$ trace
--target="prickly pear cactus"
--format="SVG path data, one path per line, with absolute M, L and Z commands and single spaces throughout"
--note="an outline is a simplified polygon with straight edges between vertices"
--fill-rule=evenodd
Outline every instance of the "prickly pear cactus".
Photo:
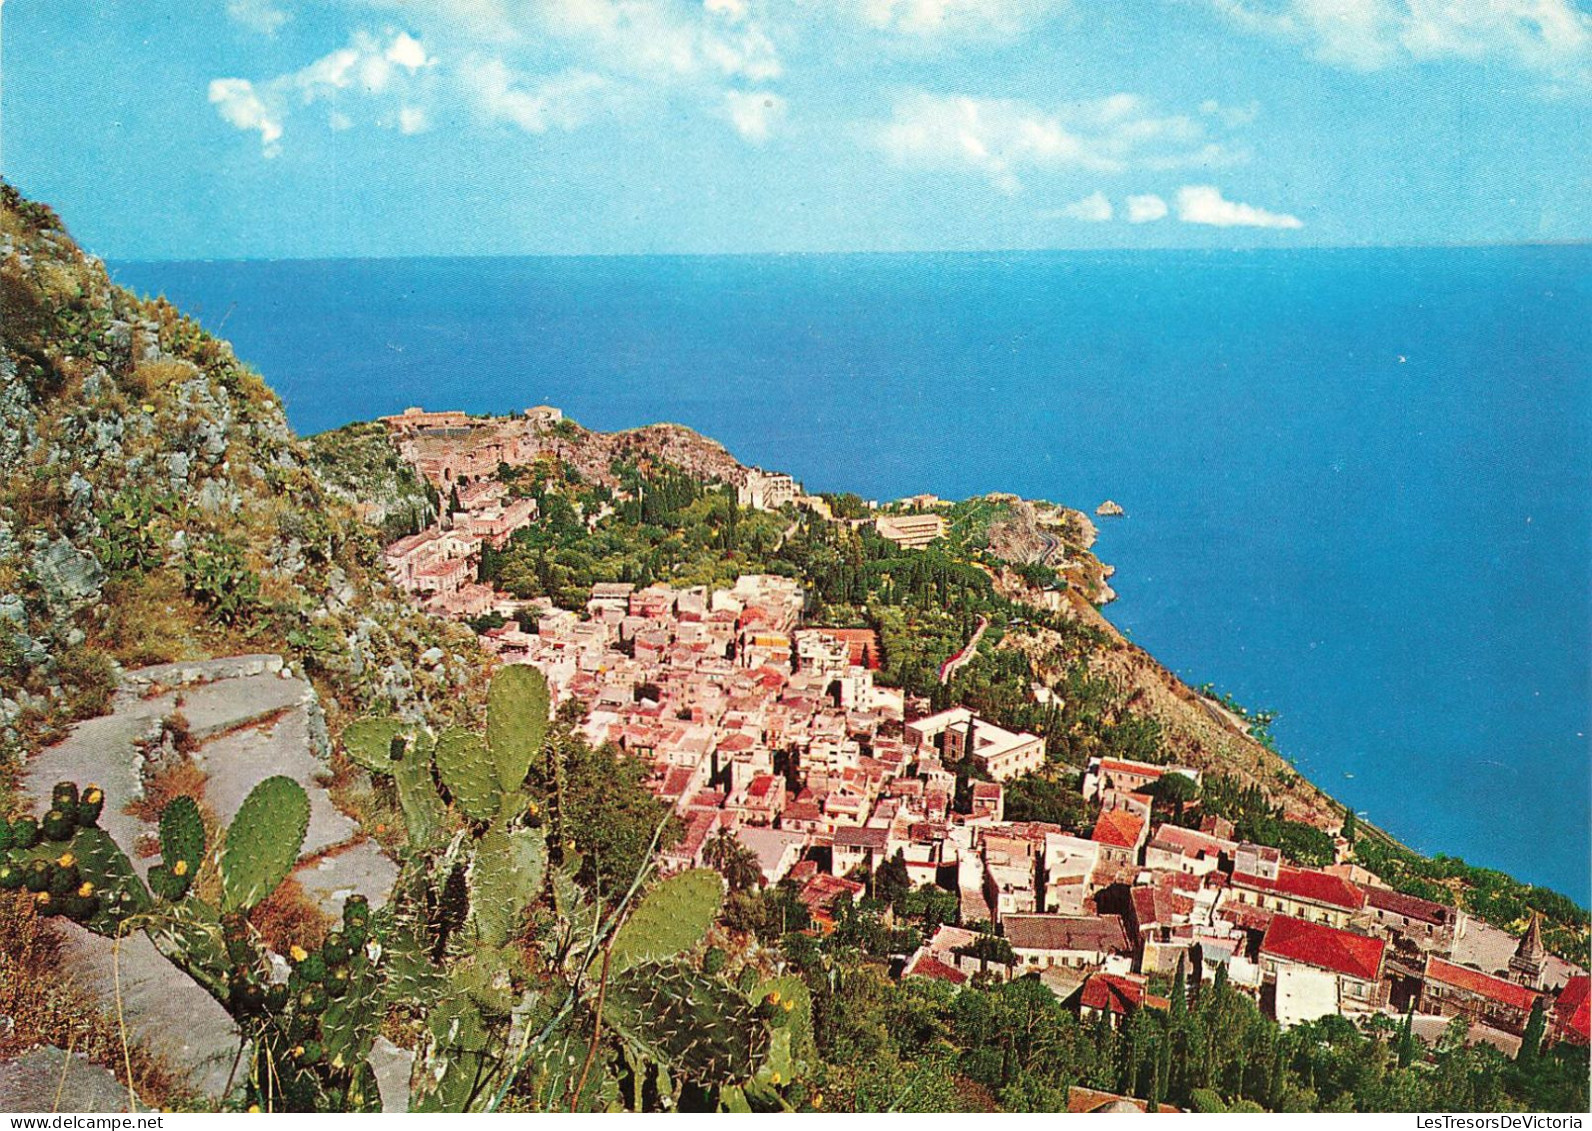
M 167 870 L 187 877 L 190 883 L 202 863 L 206 840 L 204 824 L 197 804 L 192 797 L 183 796 L 175 799 L 164 808 L 160 817 L 159 827 L 162 861 Z
M 477 939 L 487 947 L 502 947 L 516 930 L 526 908 L 541 892 L 546 873 L 547 857 L 545 838 L 540 830 L 522 829 L 509 831 L 500 823 L 494 823 L 481 840 L 471 872 L 472 903 Z
M 501 802 L 501 794 L 495 764 L 484 740 L 478 735 L 456 728 L 439 735 L 435 751 L 435 761 L 443 783 L 466 815 L 475 820 L 490 820 L 498 814 Z
M 766 980 L 757 985 L 749 996 L 763 1018 L 771 1028 L 771 1042 L 767 1059 L 755 1077 L 753 1084 L 774 1087 L 789 1084 L 818 1060 L 812 1029 L 811 996 L 803 980 L 799 976 L 787 975 Z
M 447 814 L 432 777 L 434 742 L 429 733 L 421 732 L 401 750 L 399 759 L 390 763 L 410 844 L 419 849 L 429 848 L 447 825 Z
M 77 828 L 66 842 L 36 840 L 28 847 L 20 847 L 15 837 L 3 866 L 19 877 L 32 872 L 37 878 L 2 886 L 26 886 L 33 894 L 40 914 L 64 916 L 99 934 L 114 937 L 124 932 L 127 920 L 150 909 L 152 899 L 129 859 L 106 832 L 97 827 Z
M 726 983 L 705 976 L 679 964 L 649 964 L 631 968 L 609 981 L 602 1016 L 623 1041 L 650 1059 L 668 1066 L 673 1074 L 703 1084 L 728 1084 L 751 1078 L 769 1050 L 769 1031 L 759 1018 L 756 1006 Z
M 705 936 L 719 910 L 723 895 L 723 882 L 718 872 L 710 869 L 694 869 L 661 880 L 651 887 L 616 933 L 613 941 L 611 970 L 618 973 L 640 964 L 674 958 L 697 946 Z
M 493 677 L 489 690 L 487 726 L 487 739 L 496 770 L 498 784 L 507 795 L 517 792 L 523 784 L 532 761 L 541 748 L 549 726 L 551 697 L 543 674 L 528 665 L 510 665 L 499 669 Z
M 341 739 L 345 751 L 355 763 L 374 774 L 388 774 L 393 772 L 392 755 L 394 738 L 411 734 L 415 727 L 393 718 L 361 718 L 349 724 L 343 732 Z
M 276 776 L 261 781 L 248 795 L 226 834 L 221 862 L 222 910 L 226 912 L 249 909 L 261 901 L 287 877 L 298 858 L 308 826 L 310 804 L 302 786 L 288 777 Z

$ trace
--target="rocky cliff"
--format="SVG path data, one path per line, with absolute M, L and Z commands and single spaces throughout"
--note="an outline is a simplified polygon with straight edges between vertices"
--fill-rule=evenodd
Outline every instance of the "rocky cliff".
M 316 683 L 330 710 L 383 708 L 440 713 L 470 709 L 479 666 L 472 636 L 416 613 L 390 589 L 381 570 L 377 537 L 317 471 L 310 451 L 290 430 L 276 395 L 220 341 L 161 299 L 141 299 L 114 284 L 101 263 L 77 247 L 53 212 L 0 185 L 0 656 L 0 764 L 10 768 L 73 720 L 106 710 L 119 668 L 259 650 L 279 652 Z

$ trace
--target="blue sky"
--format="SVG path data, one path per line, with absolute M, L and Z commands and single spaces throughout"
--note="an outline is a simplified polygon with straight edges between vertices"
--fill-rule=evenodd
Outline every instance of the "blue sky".
M 1575 0 L 314 0 L 13 0 L 0 11 L 0 141 L 5 177 L 60 209 L 80 239 L 107 259 L 156 259 L 458 254 L 941 250 L 1468 243 L 1592 238 L 1592 16 Z

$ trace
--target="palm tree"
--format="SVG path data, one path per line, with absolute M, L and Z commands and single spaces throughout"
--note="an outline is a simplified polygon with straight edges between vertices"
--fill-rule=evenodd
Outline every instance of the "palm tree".
M 723 875 L 731 890 L 736 891 L 759 888 L 763 885 L 764 879 L 756 855 L 748 848 L 728 829 L 722 829 L 704 845 L 702 854 L 703 862 Z

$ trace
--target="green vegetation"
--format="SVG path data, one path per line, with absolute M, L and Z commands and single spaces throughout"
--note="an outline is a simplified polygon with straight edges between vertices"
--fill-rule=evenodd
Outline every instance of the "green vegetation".
M 365 504 L 376 509 L 374 521 L 383 545 L 422 530 L 434 521 L 440 508 L 436 492 L 397 451 L 385 426 L 375 422 L 362 422 L 309 437 L 305 441 L 313 468 L 328 489 L 348 502 Z
M 727 585 L 744 572 L 781 572 L 768 560 L 790 519 L 738 507 L 731 487 L 701 483 L 667 467 L 648 475 L 632 464 L 616 468 L 631 497 L 618 499 L 607 487 L 588 485 L 571 476 L 572 469 L 544 460 L 530 467 L 510 470 L 505 479 L 516 494 L 537 499 L 542 521 L 516 533 L 504 550 L 485 553 L 480 575 L 518 598 L 547 596 L 563 607 L 583 608 L 593 582 L 625 581 L 644 586 L 658 580 L 677 586 Z
M 1469 865 L 1459 858 L 1440 854 L 1425 858 L 1384 839 L 1362 833 L 1355 838 L 1354 859 L 1383 879 L 1390 887 L 1408 894 L 1460 907 L 1479 918 L 1518 933 L 1524 932 L 1533 911 L 1543 915 L 1542 935 L 1544 946 L 1572 962 L 1585 964 L 1592 914 L 1558 892 L 1523 883 L 1499 871 Z
M 1356 1111 L 1579 1111 L 1587 1108 L 1588 1051 L 1558 1044 L 1538 1057 L 1512 1062 L 1488 1045 L 1466 1046 L 1454 1030 L 1430 1049 L 1417 1041 L 1401 1065 L 1397 1023 L 1382 1017 L 1362 1028 L 1336 1017 L 1285 1031 L 1263 1016 L 1250 998 L 1217 979 L 1199 985 L 1174 977 L 1169 1011 L 1145 1009 L 1131 1015 L 1118 1032 L 1101 1022 L 1082 1022 L 1035 978 L 983 985 L 979 976 L 960 990 L 918 978 L 895 982 L 837 933 L 815 947 L 809 939 L 786 947 L 813 995 L 814 1030 L 824 1066 L 818 1080 L 835 1110 L 1064 1111 L 1069 1086 L 1085 1086 L 1195 1110 Z M 997 963 L 1005 961 L 1004 940 L 984 935 L 967 953 Z

